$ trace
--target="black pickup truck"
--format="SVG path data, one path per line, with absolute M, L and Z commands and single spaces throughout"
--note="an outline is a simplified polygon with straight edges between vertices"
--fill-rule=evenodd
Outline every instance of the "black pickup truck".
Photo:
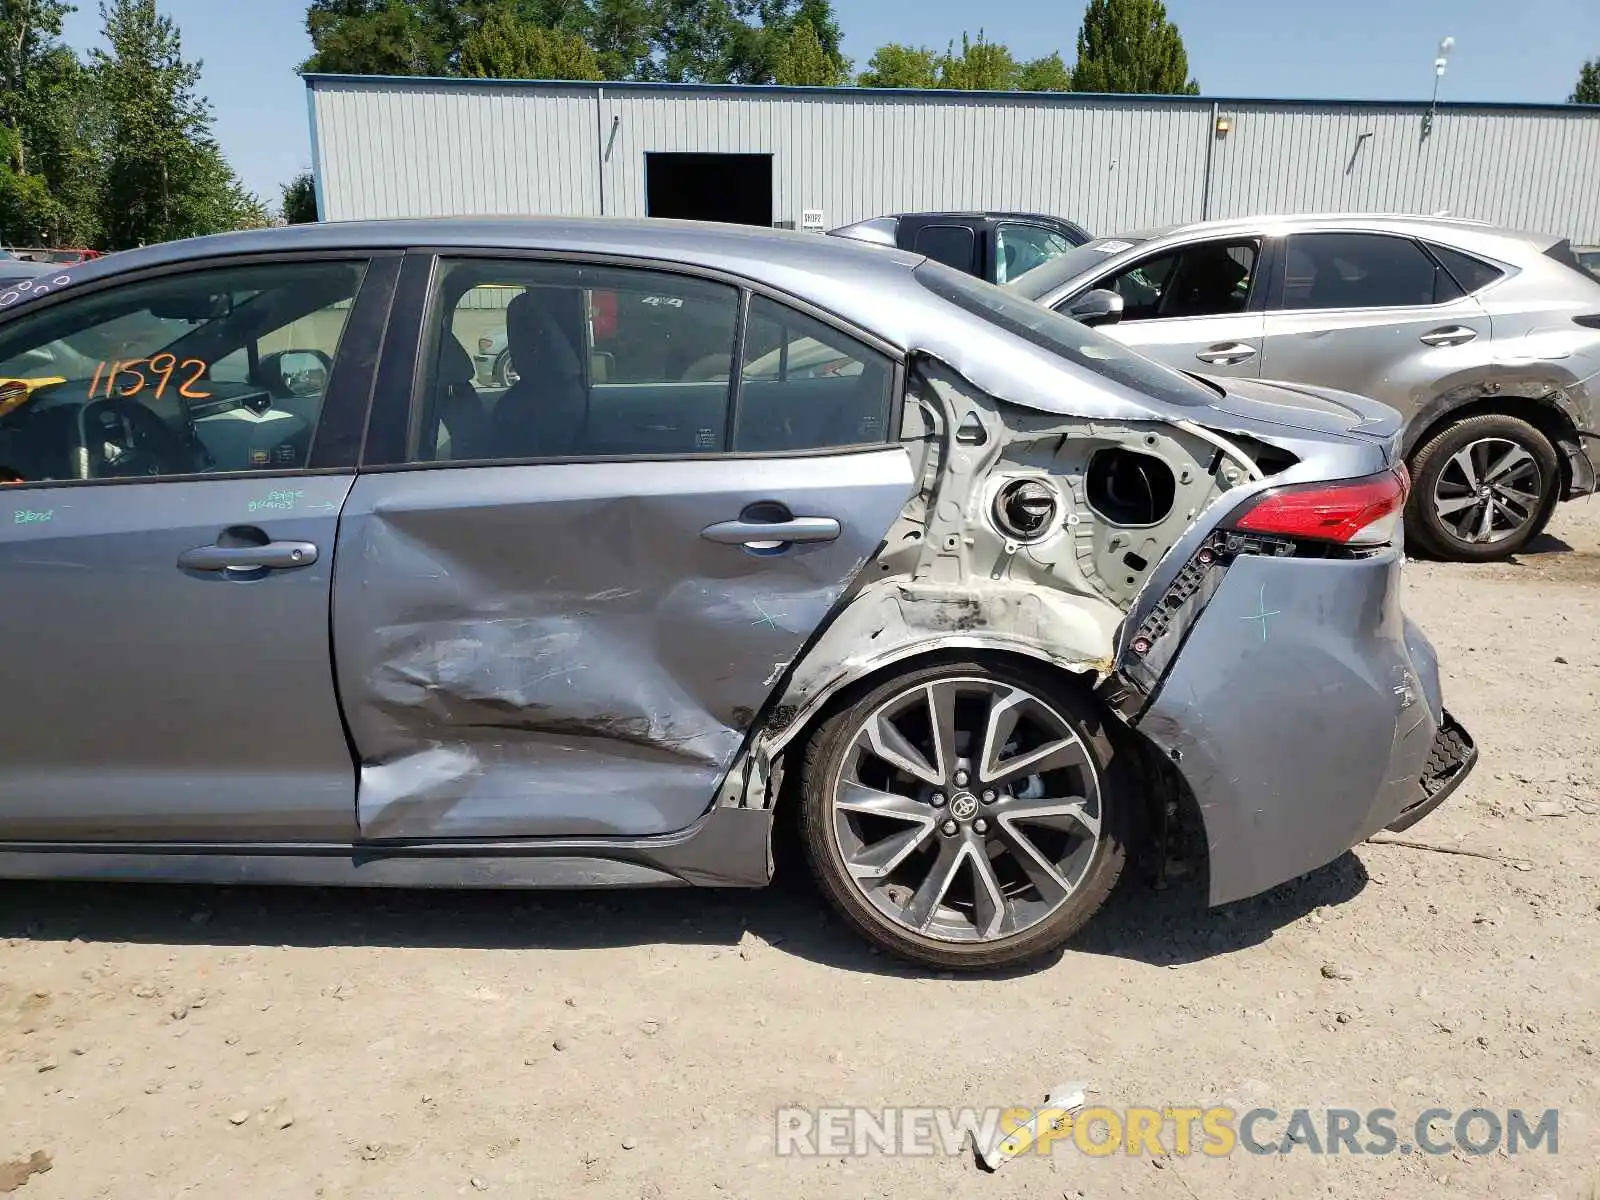
M 911 250 L 993 283 L 1002 284 L 1092 238 L 1090 233 L 1074 222 L 1046 214 L 1003 212 L 926 212 L 883 215 L 828 231 L 830 235 Z

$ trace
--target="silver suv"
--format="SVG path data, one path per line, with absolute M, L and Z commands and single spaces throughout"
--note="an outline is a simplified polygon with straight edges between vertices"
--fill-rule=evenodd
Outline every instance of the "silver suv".
M 1314 384 L 1371 396 L 1398 409 L 1407 421 L 1403 447 L 1415 482 L 1406 512 L 1408 536 L 1422 551 L 1466 562 L 1503 559 L 1541 532 L 1558 500 L 1592 493 L 1596 476 L 1584 443 L 1595 435 L 1600 396 L 1600 282 L 1582 270 L 1568 241 L 1459 219 L 1379 215 L 1261 217 L 1201 223 L 1096 239 L 1019 278 L 1010 286 L 1021 295 L 1089 323 L 1171 366 L 1193 372 Z

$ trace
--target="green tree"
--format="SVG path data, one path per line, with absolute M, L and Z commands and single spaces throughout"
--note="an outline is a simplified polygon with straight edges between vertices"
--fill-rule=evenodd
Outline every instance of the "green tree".
M 1585 61 L 1581 69 L 1577 85 L 1569 97 L 1569 102 L 1575 104 L 1583 104 L 1600 105 L 1600 59 Z
M 95 245 L 99 239 L 100 106 L 77 57 L 59 41 L 63 17 L 71 8 L 60 0 L 5 0 L 0 5 L 0 132 L 4 138 L 0 157 L 0 229 L 7 240 L 16 243 Z
M 260 201 L 242 188 L 212 136 L 210 106 L 197 93 L 200 64 L 183 59 L 179 33 L 170 18 L 158 14 L 154 0 L 102 0 L 103 39 L 108 49 L 92 52 L 96 90 L 105 106 L 107 145 L 103 198 L 107 242 L 112 249 L 266 223 L 267 215 Z
M 937 52 L 930 48 L 891 43 L 879 48 L 871 57 L 866 68 L 858 77 L 858 83 L 865 87 L 890 88 L 917 88 L 930 89 L 937 86 L 940 58 Z
M 1008 48 L 1003 44 L 986 42 L 982 29 L 974 42 L 963 31 L 961 53 L 957 55 L 952 44 L 940 62 L 937 87 L 959 90 L 1014 90 L 1018 85 L 1019 67 Z
M 654 41 L 658 56 L 657 70 L 660 78 L 673 82 L 728 82 L 734 40 L 739 22 L 728 0 L 657 0 Z
M 311 0 L 305 24 L 313 45 L 313 53 L 299 68 L 303 72 L 404 75 L 439 75 L 451 73 L 459 44 L 456 18 L 447 5 L 441 5 L 432 0 Z
M 310 171 L 303 171 L 281 187 L 280 213 L 286 224 L 315 223 L 319 218 L 314 178 Z
M 520 19 L 506 9 L 495 12 L 465 40 L 460 53 L 459 71 L 464 76 L 486 78 L 601 80 L 604 76 L 594 52 L 579 35 L 561 30 L 542 27 Z
M 1049 55 L 1024 63 L 1019 70 L 1017 84 L 1018 90 L 1034 92 L 1068 92 L 1073 90 L 1072 72 L 1066 65 L 1058 51 Z
M 1079 92 L 1156 94 L 1199 94 L 1199 85 L 1189 76 L 1186 50 L 1177 27 L 1169 22 L 1162 0 L 1089 0 L 1077 42 L 1077 62 L 1073 74 L 1073 88 Z
M 602 72 L 607 80 L 648 79 L 653 76 L 652 43 L 657 26 L 651 0 L 596 0 L 590 39 Z
M 785 85 L 838 86 L 847 78 L 847 69 L 843 63 L 828 54 L 810 21 L 801 19 L 778 49 L 775 70 L 775 82 Z

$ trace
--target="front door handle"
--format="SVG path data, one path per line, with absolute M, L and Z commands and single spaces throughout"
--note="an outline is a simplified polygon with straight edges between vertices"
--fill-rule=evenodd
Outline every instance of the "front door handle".
M 1197 353 L 1195 357 L 1199 360 L 1208 364 L 1235 365 L 1242 363 L 1255 356 L 1257 352 L 1255 348 L 1242 342 L 1230 342 L 1216 345 Z
M 1442 327 L 1421 335 L 1419 341 L 1431 346 L 1446 347 L 1465 344 L 1477 338 L 1477 332 L 1469 327 L 1457 325 Z
M 708 541 L 724 545 L 769 546 L 775 544 L 832 542 L 841 536 L 841 523 L 832 517 L 795 517 L 787 520 L 768 522 L 740 520 L 727 521 L 711 525 L 702 530 L 701 536 Z
M 278 541 L 256 546 L 228 546 L 210 545 L 191 549 L 178 556 L 178 567 L 188 570 L 218 572 L 228 570 L 290 569 L 312 565 L 318 560 L 318 548 L 314 543 L 302 541 Z

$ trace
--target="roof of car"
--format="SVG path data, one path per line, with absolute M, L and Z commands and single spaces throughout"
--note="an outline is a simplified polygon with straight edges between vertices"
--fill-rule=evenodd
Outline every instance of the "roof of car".
M 402 248 L 540 250 L 606 254 L 721 266 L 738 273 L 740 264 L 753 263 L 825 270 L 843 263 L 864 264 L 861 269 L 903 274 L 922 260 L 920 256 L 893 253 L 861 258 L 856 247 L 809 233 L 721 223 L 656 219 L 507 216 L 461 216 L 322 222 L 235 232 L 146 246 L 79 266 L 79 279 L 207 257 L 313 250 L 369 250 Z
M 1355 227 L 1366 229 L 1390 229 L 1415 233 L 1424 229 L 1504 237 L 1522 241 L 1552 243 L 1559 239 L 1554 235 L 1502 226 L 1484 220 L 1441 214 L 1423 214 L 1399 212 L 1345 212 L 1286 214 L 1259 213 L 1245 216 L 1175 224 L 1146 232 L 1147 237 L 1161 237 L 1182 234 L 1253 230 L 1264 227 L 1291 230 Z

